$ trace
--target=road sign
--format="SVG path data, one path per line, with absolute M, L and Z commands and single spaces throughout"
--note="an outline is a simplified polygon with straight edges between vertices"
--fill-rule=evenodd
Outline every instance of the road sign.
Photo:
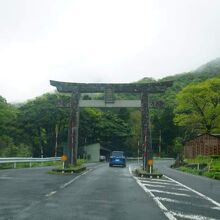
M 150 167 L 151 166 L 153 165 L 153 160 L 148 160 L 147 163 Z
M 65 155 L 62 155 L 61 157 L 61 161 L 65 161 L 69 158 Z

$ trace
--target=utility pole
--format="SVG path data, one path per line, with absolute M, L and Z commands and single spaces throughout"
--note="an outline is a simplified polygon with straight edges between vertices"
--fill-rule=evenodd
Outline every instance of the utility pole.
M 161 127 L 159 130 L 159 157 L 161 157 Z
M 58 137 L 58 126 L 56 123 L 55 130 L 55 157 L 57 157 L 57 153 L 58 143 L 57 141 Z

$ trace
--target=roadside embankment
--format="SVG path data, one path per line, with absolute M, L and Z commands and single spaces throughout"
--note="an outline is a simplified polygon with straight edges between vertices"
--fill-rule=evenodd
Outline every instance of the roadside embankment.
M 184 160 L 184 164 L 178 167 L 173 167 L 184 172 L 187 172 L 192 174 L 204 176 L 219 180 L 220 180 L 220 155 L 218 156 L 199 156 L 194 159 L 190 159 Z

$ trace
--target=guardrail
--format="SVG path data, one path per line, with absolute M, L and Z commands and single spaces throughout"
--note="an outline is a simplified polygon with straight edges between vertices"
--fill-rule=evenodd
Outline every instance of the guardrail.
M 59 161 L 62 159 L 59 157 L 54 157 L 40 158 L 24 157 L 13 157 L 1 158 L 0 156 L 0 164 L 12 163 L 15 165 L 12 167 L 16 168 L 16 164 L 19 163 L 29 163 L 29 166 L 32 167 L 32 163 L 35 162 L 42 162 L 55 161 Z
M 137 159 L 141 160 L 144 158 L 140 157 L 139 158 L 137 157 L 128 157 L 125 159 L 130 160 L 139 160 Z
M 164 157 L 153 157 L 154 160 L 174 160 L 174 158 L 170 158 L 166 157 L 168 158 Z M 142 157 L 138 157 L 140 158 L 136 157 L 127 157 L 127 160 L 139 160 L 137 159 L 141 160 L 144 158 Z

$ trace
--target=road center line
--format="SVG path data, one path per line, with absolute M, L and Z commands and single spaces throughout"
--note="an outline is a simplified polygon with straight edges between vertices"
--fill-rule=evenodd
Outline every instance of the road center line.
M 84 175 L 90 171 L 92 170 L 89 170 L 77 176 L 68 182 L 60 186 L 61 190 L 62 189 L 66 187 L 75 181 L 79 178 Z
M 44 196 L 49 197 L 56 193 L 58 191 L 53 191 L 49 193 Z

